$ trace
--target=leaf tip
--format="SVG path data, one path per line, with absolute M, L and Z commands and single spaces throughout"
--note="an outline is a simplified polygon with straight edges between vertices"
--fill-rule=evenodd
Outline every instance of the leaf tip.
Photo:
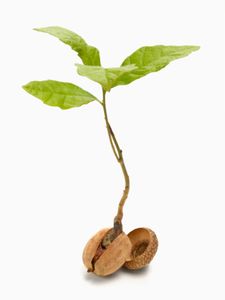
M 26 85 L 22 85 L 22 88 L 26 91 L 28 91 L 28 84 L 24 84 Z
M 34 31 L 41 32 L 46 32 L 46 29 L 49 27 L 40 27 L 38 28 L 33 28 Z
M 41 28 L 33 28 L 34 31 L 41 31 Z
M 200 49 L 200 46 L 199 45 L 195 45 L 194 47 L 193 45 L 193 51 L 196 51 Z

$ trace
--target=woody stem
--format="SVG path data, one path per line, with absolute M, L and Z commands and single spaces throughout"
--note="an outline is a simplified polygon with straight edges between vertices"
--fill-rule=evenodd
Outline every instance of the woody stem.
M 123 209 L 125 203 L 128 196 L 129 191 L 130 187 L 130 182 L 128 173 L 125 165 L 122 151 L 119 145 L 111 126 L 108 119 L 106 104 L 106 92 L 107 91 L 103 90 L 103 99 L 102 103 L 104 114 L 106 125 L 107 131 L 109 138 L 110 143 L 114 154 L 116 158 L 116 159 L 120 165 L 123 173 L 125 183 L 125 187 L 120 201 L 118 207 L 117 215 L 114 219 L 114 229 L 117 230 L 122 231 L 122 227 Z

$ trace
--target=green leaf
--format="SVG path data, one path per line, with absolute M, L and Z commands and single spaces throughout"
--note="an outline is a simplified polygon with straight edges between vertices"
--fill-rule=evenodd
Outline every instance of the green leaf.
M 157 46 L 150 46 L 142 47 L 137 50 L 129 56 L 124 60 L 121 66 L 127 66 L 125 65 L 135 64 L 138 68 L 126 75 L 126 78 L 122 77 L 121 76 L 120 80 L 125 83 L 122 84 L 127 84 L 152 72 L 156 72 L 160 70 L 166 66 L 172 61 L 186 56 L 200 48 L 199 46 L 164 46 L 161 45 Z
M 97 82 L 102 85 L 103 89 L 106 91 L 110 91 L 111 88 L 117 86 L 117 85 L 126 84 L 127 77 L 127 75 L 129 80 L 129 73 L 137 69 L 138 68 L 134 65 L 128 65 L 116 68 L 106 68 L 94 66 L 87 66 L 79 64 L 76 64 L 77 68 L 77 71 L 79 75 L 85 76 L 94 81 Z M 123 78 L 123 80 L 120 79 Z
M 98 66 L 88 66 L 77 64 L 77 71 L 79 75 L 85 76 L 94 81 L 100 83 L 105 91 L 110 91 L 110 89 L 116 86 L 121 85 L 125 85 L 152 72 L 158 71 L 167 65 L 172 61 L 176 59 L 181 58 L 186 56 L 192 52 L 197 50 L 200 48 L 197 46 L 153 46 L 151 47 L 143 47 L 139 49 L 129 56 L 125 60 L 120 67 L 116 68 L 105 68 Z
M 93 101 L 98 99 L 88 92 L 77 86 L 71 83 L 55 81 L 51 80 L 47 80 L 45 81 L 33 81 L 23 86 L 23 89 L 32 95 L 38 98 L 43 101 L 47 105 L 60 107 L 62 109 L 67 109 L 80 106 L 86 104 Z
M 75 51 L 77 52 L 79 56 L 82 60 L 85 65 L 90 65 L 99 66 L 101 65 L 100 60 L 99 50 L 96 48 L 87 44 L 84 39 L 75 33 L 67 29 L 57 26 L 50 26 L 52 27 L 36 28 L 34 30 L 41 32 L 47 33 L 58 38 L 59 40 L 68 45 Z

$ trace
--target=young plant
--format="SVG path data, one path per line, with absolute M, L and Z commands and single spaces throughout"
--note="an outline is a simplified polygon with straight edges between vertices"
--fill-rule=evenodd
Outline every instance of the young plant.
M 121 168 L 125 182 L 125 186 L 119 204 L 117 213 L 114 219 L 113 227 L 101 230 L 91 238 L 85 247 L 83 254 L 83 261 L 89 272 L 93 272 L 98 275 L 103 276 L 111 274 L 123 266 L 129 269 L 140 269 L 147 265 L 152 259 L 157 251 L 158 243 L 156 235 L 151 229 L 145 228 L 139 228 L 134 230 L 127 235 L 123 231 L 122 223 L 123 213 L 123 208 L 130 189 L 130 182 L 128 173 L 125 165 L 123 153 L 109 121 L 106 103 L 106 95 L 113 88 L 120 85 L 126 85 L 150 73 L 159 71 L 166 66 L 172 61 L 186 56 L 200 48 L 197 46 L 161 46 L 163 45 L 141 47 L 126 58 L 119 67 L 111 68 L 105 68 L 101 66 L 100 55 L 98 49 L 89 45 L 78 35 L 69 30 L 59 27 L 47 27 L 34 30 L 47 33 L 57 38 L 64 43 L 70 46 L 79 56 L 84 64 L 76 64 L 78 74 L 86 77 L 100 84 L 102 91 L 102 99 L 99 99 L 87 91 L 71 83 L 51 80 L 39 81 L 33 81 L 23 86 L 24 90 L 43 101 L 47 105 L 59 107 L 64 110 L 83 105 L 95 101 L 103 110 L 109 141 L 111 145 L 113 153 Z

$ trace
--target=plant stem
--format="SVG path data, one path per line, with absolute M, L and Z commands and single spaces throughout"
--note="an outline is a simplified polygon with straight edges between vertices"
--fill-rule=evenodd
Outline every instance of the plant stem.
M 114 228 L 117 232 L 117 230 L 122 231 L 122 227 L 123 209 L 126 199 L 127 199 L 130 187 L 130 182 L 128 173 L 124 162 L 123 155 L 122 151 L 120 147 L 113 131 L 108 119 L 106 104 L 106 92 L 103 88 L 103 99 L 102 103 L 104 114 L 106 125 L 107 130 L 111 146 L 114 154 L 117 160 L 121 167 L 123 174 L 125 182 L 125 186 L 121 199 L 119 203 L 117 214 L 115 218 L 114 219 Z

